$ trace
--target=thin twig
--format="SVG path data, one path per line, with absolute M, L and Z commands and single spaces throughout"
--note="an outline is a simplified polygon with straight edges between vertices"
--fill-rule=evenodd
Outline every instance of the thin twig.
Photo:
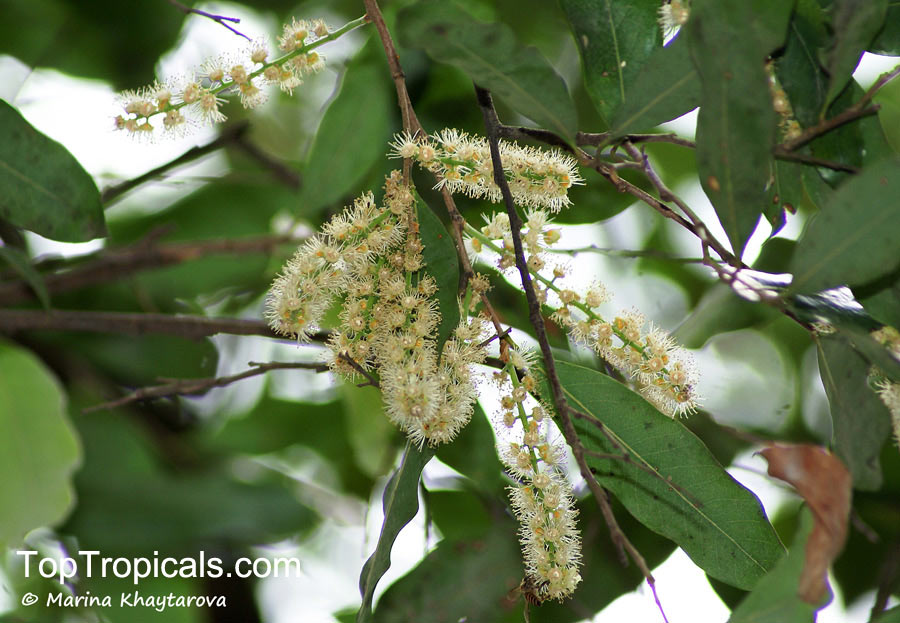
M 250 124 L 246 122 L 239 122 L 225 128 L 219 136 L 205 145 L 194 147 L 172 160 L 134 178 L 106 188 L 101 194 L 101 200 L 107 208 L 132 189 L 157 178 L 169 171 L 205 156 L 221 148 L 233 145 L 241 149 L 250 156 L 260 162 L 265 168 L 269 169 L 278 180 L 291 188 L 298 189 L 301 183 L 300 176 L 288 167 L 269 156 L 245 138 Z
M 780 160 L 798 162 L 804 164 L 832 169 L 838 171 L 843 171 L 854 174 L 859 173 L 860 168 L 847 164 L 816 157 L 808 154 L 797 153 L 786 149 L 781 145 L 776 145 L 773 150 L 773 154 L 775 158 Z
M 554 405 L 561 421 L 563 434 L 575 457 L 581 473 L 595 498 L 606 521 L 612 540 L 624 563 L 626 551 L 650 583 L 654 585 L 654 579 L 645 561 L 618 525 L 605 492 L 593 476 L 586 462 L 583 446 L 578 437 L 570 416 L 570 409 L 557 374 L 541 311 L 540 303 L 537 298 L 526 261 L 520 232 L 524 225 L 516 208 L 503 171 L 498 142 L 498 129 L 500 125 L 489 91 L 475 85 L 476 96 L 481 109 L 491 152 L 494 180 L 501 190 L 509 219 L 516 261 L 529 309 L 529 319 L 534 329 L 542 353 L 546 377 L 549 383 Z
M 223 387 L 240 380 L 263 374 L 271 370 L 290 369 L 309 369 L 318 372 L 325 372 L 329 370 L 327 364 L 294 362 L 272 362 L 266 363 L 248 362 L 252 368 L 240 373 L 227 376 L 196 379 L 177 379 L 164 384 L 140 388 L 120 398 L 83 409 L 83 414 L 120 407 L 135 402 L 169 397 L 179 395 L 185 396 L 202 395 L 214 388 Z
M 134 336 L 156 334 L 165 334 L 191 339 L 197 339 L 223 333 L 235 335 L 255 335 L 280 339 L 288 339 L 271 330 L 263 321 L 233 318 L 210 318 L 199 316 L 180 316 L 165 314 L 81 311 L 49 311 L 0 309 L 0 333 L 12 333 L 20 331 L 42 330 L 80 331 L 106 333 L 115 333 Z M 328 338 L 327 332 L 313 335 L 313 340 L 322 341 Z
M 879 105 L 865 106 L 859 106 L 863 103 L 862 99 L 858 104 L 850 107 L 833 117 L 822 121 L 802 131 L 800 135 L 795 138 L 791 139 L 780 144 L 777 148 L 788 152 L 793 151 L 826 133 L 848 123 L 863 117 L 877 113 L 880 107 Z
M 375 377 L 364 368 L 356 361 L 344 352 L 340 352 L 338 355 L 338 359 L 348 364 L 358 373 L 366 378 L 366 382 L 358 384 L 357 387 L 361 387 L 372 386 L 380 390 L 380 385 Z
M 391 36 L 376 0 L 364 0 L 368 19 L 375 25 L 382 44 L 397 94 L 404 130 L 414 136 L 426 137 L 427 133 L 419 121 L 409 97 L 405 82 L 405 74 Z M 475 274 L 466 250 L 462 233 L 465 225 L 465 221 L 456 206 L 452 196 L 446 187 L 442 186 L 441 193 L 444 204 L 453 226 L 453 237 L 459 259 L 463 269 L 463 277 L 461 285 L 464 287 Z M 498 315 L 486 295 L 482 292 L 480 299 L 497 333 L 500 334 L 504 331 Z M 410 159 L 404 159 L 404 179 L 409 181 Z M 504 340 L 501 344 L 501 354 L 504 354 L 508 343 Z
M 226 22 L 240 23 L 240 19 L 236 18 L 213 14 L 186 6 L 177 0 L 168 0 L 171 4 L 186 14 L 196 14 L 210 19 L 223 26 L 234 33 L 252 42 L 251 38 L 237 30 Z
M 227 254 L 231 255 L 261 253 L 270 253 L 280 245 L 294 241 L 292 236 L 279 235 L 233 239 L 209 240 L 155 245 L 146 239 L 127 247 L 102 251 L 93 259 L 83 260 L 79 265 L 44 276 L 44 283 L 49 294 L 53 295 L 97 284 L 107 283 L 142 270 L 159 268 L 189 261 L 215 254 Z M 0 282 L 0 305 L 6 306 L 33 299 L 34 293 L 25 281 Z

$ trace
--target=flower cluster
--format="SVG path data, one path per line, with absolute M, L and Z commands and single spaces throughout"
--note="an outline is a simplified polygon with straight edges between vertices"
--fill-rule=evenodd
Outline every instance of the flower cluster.
M 890 413 L 895 440 L 900 450 L 900 384 L 885 377 L 880 371 L 875 369 L 875 389 L 879 397 Z M 887 325 L 871 333 L 872 337 L 886 348 L 895 359 L 900 360 L 900 331 L 891 326 Z
M 384 205 L 377 207 L 371 193 L 360 197 L 352 206 L 326 224 L 321 233 L 302 245 L 272 285 L 266 307 L 266 319 L 275 331 L 305 340 L 319 328 L 320 321 L 338 296 L 344 296 L 339 315 L 340 325 L 328 338 L 330 368 L 351 379 L 378 369 L 388 417 L 418 445 L 450 442 L 470 418 L 476 397 L 470 367 L 484 358 L 482 321 L 463 321 L 438 354 L 435 333 L 441 319 L 433 298 L 438 286 L 423 270 L 422 245 L 411 226 L 415 197 L 403 183 L 399 172 L 395 171 L 386 179 Z
M 529 213 L 525 228 L 521 233 L 528 267 L 532 275 L 536 296 L 540 302 L 555 309 L 552 319 L 566 329 L 572 339 L 593 349 L 602 357 L 634 380 L 636 387 L 644 397 L 665 414 L 672 416 L 693 412 L 699 402 L 695 390 L 696 370 L 686 352 L 665 333 L 652 327 L 645 332 L 643 315 L 634 310 L 622 313 L 609 322 L 602 317 L 600 307 L 611 298 L 603 285 L 595 284 L 582 293 L 562 285 L 568 270 L 564 266 L 548 264 L 545 249 L 560 239 L 559 230 L 549 228 L 549 216 L 539 209 Z M 504 271 L 516 265 L 509 220 L 507 214 L 499 213 L 492 216 L 480 231 L 467 224 L 471 247 L 477 252 L 486 250 L 499 254 L 498 267 Z
M 689 0 L 665 0 L 658 10 L 658 22 L 664 38 L 667 39 L 672 38 L 688 20 L 690 15 L 690 7 Z
M 518 484 L 509 488 L 511 504 L 520 525 L 519 531 L 528 585 L 533 587 L 537 599 L 562 599 L 571 594 L 580 581 L 581 545 L 571 488 L 560 468 L 566 457 L 562 447 L 548 441 L 549 421 L 544 407 L 538 404 L 526 409 L 525 403 L 537 383 L 528 370 L 530 361 L 516 350 L 510 349 L 508 365 L 494 377 L 501 390 L 502 426 L 498 426 L 498 442 L 501 458 Z M 519 371 L 524 375 L 519 381 Z
M 494 181 L 489 144 L 485 138 L 471 136 L 453 129 L 446 129 L 428 138 L 415 138 L 407 133 L 397 135 L 391 146 L 391 157 L 412 158 L 420 165 L 436 174 L 440 180 L 436 188 L 445 187 L 452 193 L 462 193 L 473 198 L 483 198 L 495 203 L 502 202 L 501 190 Z M 512 196 L 518 205 L 547 208 L 555 212 L 571 204 L 567 189 L 584 182 L 578 172 L 575 159 L 557 150 L 545 151 L 500 140 L 499 145 L 500 156 Z
M 220 108 L 225 101 L 222 96 L 237 95 L 245 108 L 256 108 L 267 100 L 265 85 L 274 83 L 289 94 L 302 83 L 302 78 L 324 68 L 324 58 L 313 49 L 350 29 L 352 23 L 332 33 L 322 20 L 295 20 L 285 26 L 278 45 L 284 54 L 270 61 L 270 51 L 264 41 L 254 41 L 242 54 L 225 56 L 207 61 L 202 68 L 183 77 L 136 90 L 123 92 L 120 96 L 123 113 L 115 117 L 115 127 L 137 136 L 151 136 L 156 128 L 150 120 L 160 115 L 164 129 L 178 132 L 191 124 L 215 124 L 227 120 Z

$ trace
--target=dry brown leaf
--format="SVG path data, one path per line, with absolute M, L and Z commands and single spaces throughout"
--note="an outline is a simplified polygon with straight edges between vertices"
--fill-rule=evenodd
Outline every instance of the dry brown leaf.
M 793 485 L 808 504 L 814 516 L 814 526 L 807 543 L 804 568 L 799 583 L 798 596 L 808 603 L 819 604 L 827 593 L 827 572 L 829 566 L 843 548 L 846 539 L 852 492 L 852 481 L 849 471 L 839 459 L 820 446 L 804 445 L 773 445 L 760 452 L 769 463 L 768 473 Z

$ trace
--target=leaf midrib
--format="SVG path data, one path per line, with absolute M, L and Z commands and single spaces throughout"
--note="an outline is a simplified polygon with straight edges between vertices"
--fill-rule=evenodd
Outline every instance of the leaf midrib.
M 693 510 L 738 549 L 747 559 L 764 571 L 769 570 L 757 560 L 747 551 L 729 534 L 682 493 L 674 488 L 669 488 Z M 619 436 L 608 424 L 604 423 L 606 430 L 614 437 L 617 442 L 637 459 L 664 481 L 666 480 L 653 465 Z M 579 405 L 580 409 L 597 420 L 603 422 L 590 409 L 570 392 L 567 388 L 563 387 L 563 391 L 567 394 L 570 400 Z

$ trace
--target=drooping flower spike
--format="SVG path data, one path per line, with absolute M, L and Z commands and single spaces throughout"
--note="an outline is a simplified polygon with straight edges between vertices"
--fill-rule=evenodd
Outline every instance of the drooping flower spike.
M 206 61 L 203 66 L 183 77 L 131 91 L 122 92 L 119 97 L 123 112 L 115 117 L 115 128 L 136 136 L 153 136 L 158 125 L 152 122 L 160 117 L 163 129 L 170 132 L 184 131 L 189 125 L 206 125 L 224 122 L 227 116 L 219 109 L 229 96 L 238 97 L 245 108 L 256 108 L 267 100 L 266 85 L 278 85 L 283 92 L 292 94 L 307 75 L 319 72 L 324 66 L 324 58 L 314 49 L 365 23 L 365 18 L 359 18 L 332 32 L 322 20 L 295 20 L 285 25 L 278 43 L 283 55 L 270 60 L 270 49 L 264 41 L 255 39 L 241 55 L 227 55 Z
M 454 129 L 446 129 L 428 138 L 414 138 L 407 133 L 397 135 L 391 145 L 390 157 L 412 158 L 421 166 L 435 173 L 441 180 L 435 188 L 446 187 L 451 193 L 462 193 L 473 198 L 483 198 L 494 203 L 502 202 L 501 189 L 494 183 L 489 144 L 485 138 L 472 136 Z M 509 187 L 515 202 L 523 207 L 546 208 L 555 213 L 571 204 L 567 191 L 574 185 L 583 184 L 575 159 L 557 150 L 542 150 L 502 140 L 499 143 L 500 154 Z

